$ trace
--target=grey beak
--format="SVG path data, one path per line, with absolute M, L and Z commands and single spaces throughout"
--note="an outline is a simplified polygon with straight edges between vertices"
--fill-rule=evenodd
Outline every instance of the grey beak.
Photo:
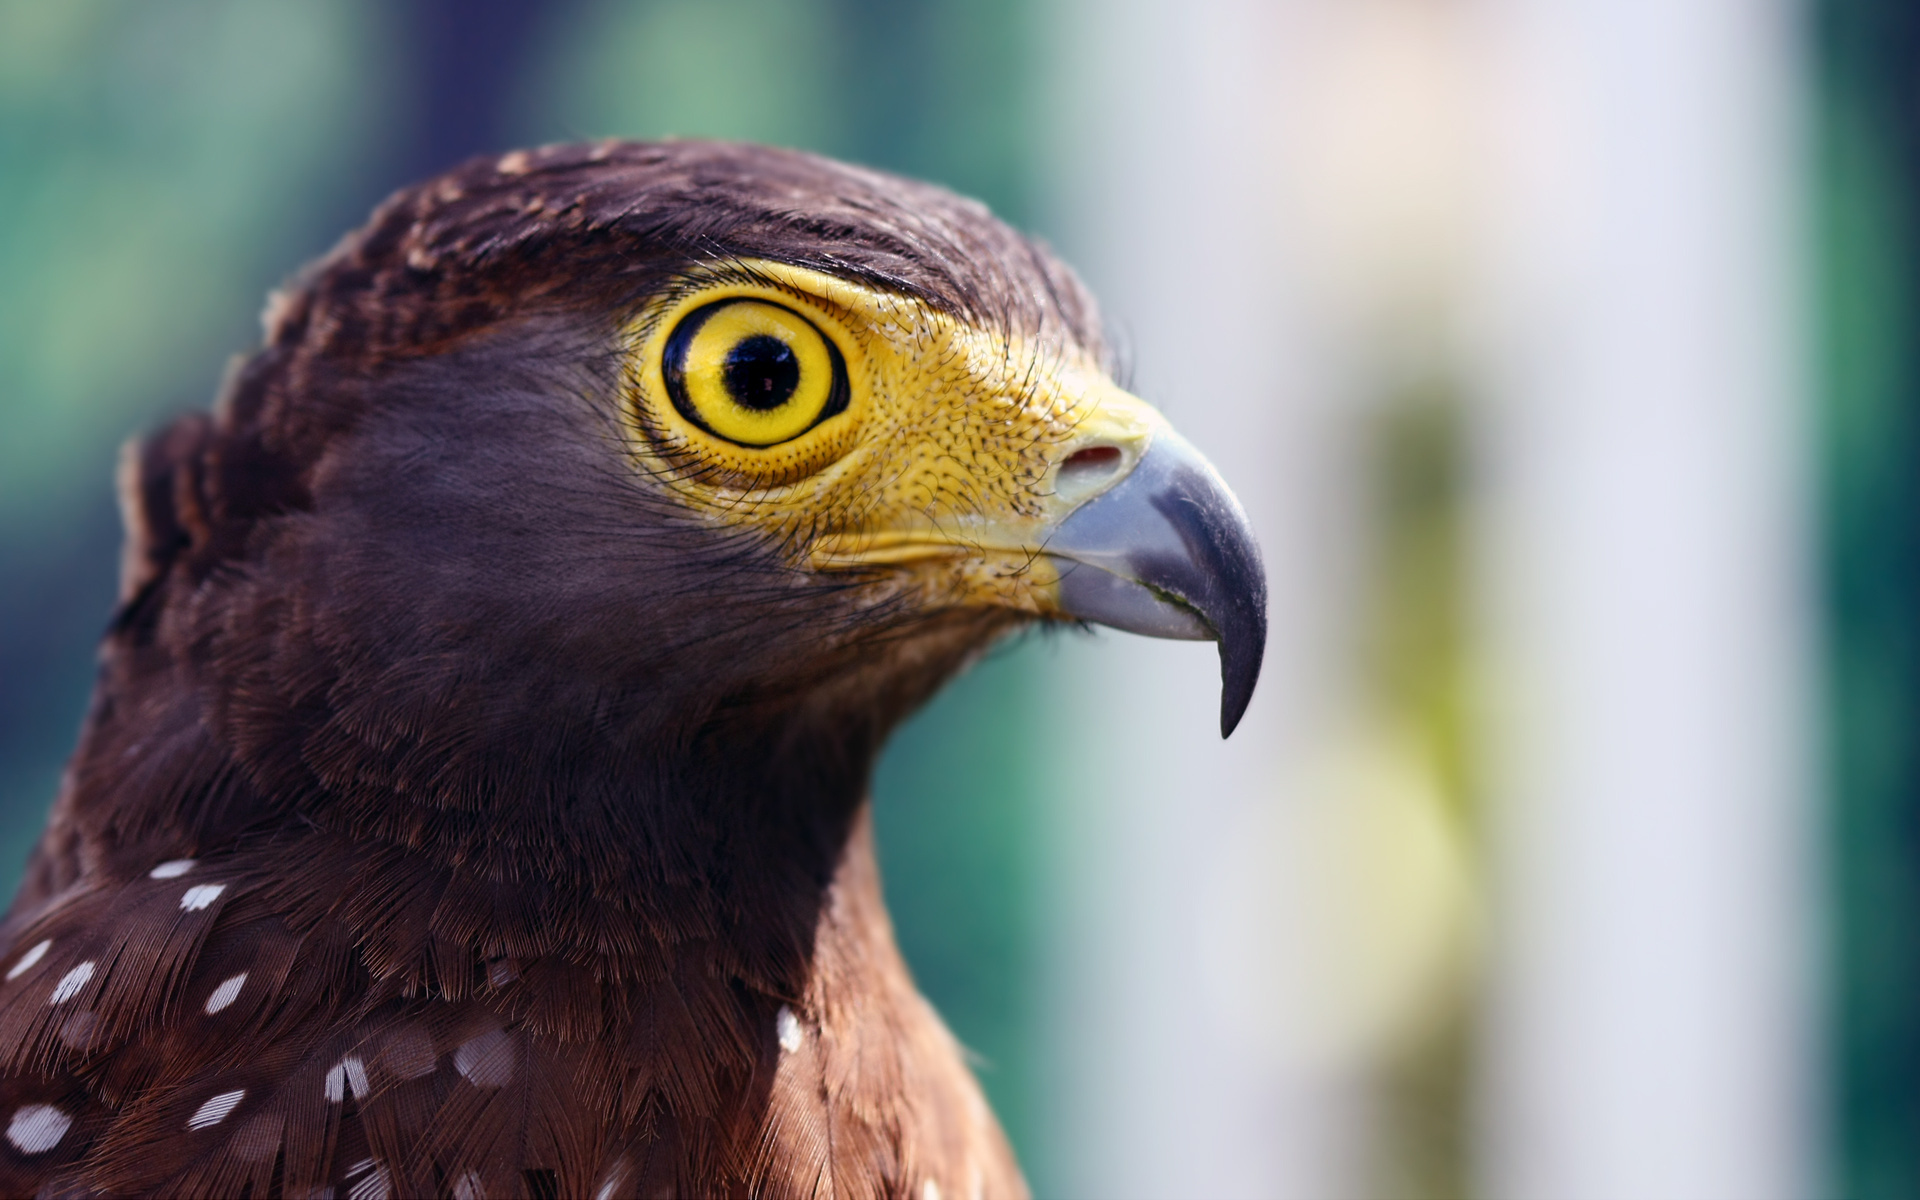
M 1126 477 L 1070 514 L 1057 528 L 1045 547 L 1061 572 L 1060 604 L 1070 616 L 1153 637 L 1218 641 L 1222 669 L 1221 736 L 1230 735 L 1248 706 L 1262 665 L 1266 636 L 1266 583 L 1260 554 L 1244 510 L 1210 463 L 1178 433 L 1156 430 L 1148 450 Z

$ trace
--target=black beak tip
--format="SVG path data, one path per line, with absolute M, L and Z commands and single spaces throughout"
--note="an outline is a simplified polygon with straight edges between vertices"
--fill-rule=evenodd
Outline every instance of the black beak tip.
M 1140 578 L 1183 597 L 1213 631 L 1219 643 L 1222 670 L 1221 729 L 1223 740 L 1237 727 L 1252 698 L 1263 662 L 1267 633 L 1267 585 L 1262 556 L 1243 508 L 1203 460 L 1198 466 L 1184 466 L 1172 473 L 1171 486 L 1152 498 L 1153 505 L 1179 533 L 1187 554 L 1176 562 L 1140 563 Z
M 1247 710 L 1257 683 L 1263 662 L 1266 637 L 1266 621 L 1264 587 L 1260 587 L 1257 595 L 1248 597 L 1246 619 L 1237 623 L 1240 627 L 1230 631 L 1222 628 L 1219 644 L 1222 679 L 1220 726 L 1223 740 L 1231 736 Z

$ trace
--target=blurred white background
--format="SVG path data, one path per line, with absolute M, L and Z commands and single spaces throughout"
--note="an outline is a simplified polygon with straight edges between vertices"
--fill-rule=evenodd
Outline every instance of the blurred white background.
M 1065 1194 L 1163 1196 L 1779 1197 L 1814 1194 L 1818 1177 L 1817 844 L 1805 374 L 1798 303 L 1802 136 L 1794 15 L 1785 5 L 1557 0 L 1330 0 L 1200 4 L 1133 1 L 1058 6 L 1050 179 L 1061 237 L 1129 336 L 1139 387 L 1212 454 L 1256 517 L 1273 586 L 1274 637 L 1259 697 L 1234 741 L 1215 743 L 1211 664 L 1184 650 L 1106 637 L 1053 675 L 1081 733 L 1064 766 L 1056 1016 Z M 1393 501 L 1393 470 L 1444 477 L 1412 505 Z M 1396 449 L 1410 425 L 1428 428 L 1428 466 Z M 1444 626 L 1396 641 L 1395 622 Z M 1381 641 L 1407 661 L 1380 670 Z

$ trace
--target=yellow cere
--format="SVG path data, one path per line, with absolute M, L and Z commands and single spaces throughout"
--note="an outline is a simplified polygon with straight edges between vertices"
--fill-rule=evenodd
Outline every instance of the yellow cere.
M 718 524 L 758 528 L 784 548 L 798 566 L 818 571 L 880 571 L 929 591 L 931 603 L 989 604 L 1042 613 L 1054 611 L 1056 575 L 1042 554 L 1050 529 L 1093 493 L 1059 487 L 1058 466 L 1083 448 L 1110 447 L 1121 455 L 1108 481 L 1122 477 L 1164 422 L 1152 408 L 1116 387 L 1078 348 L 979 329 L 915 300 L 802 268 L 761 261 L 731 264 L 694 277 L 640 313 L 627 328 L 626 409 L 638 463 Z

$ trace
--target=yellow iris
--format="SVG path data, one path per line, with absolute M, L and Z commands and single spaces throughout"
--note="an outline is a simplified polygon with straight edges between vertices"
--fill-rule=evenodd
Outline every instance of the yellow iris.
M 768 447 L 796 438 L 846 404 L 845 368 L 837 351 L 814 324 L 788 308 L 761 300 L 739 299 L 716 302 L 687 315 L 668 340 L 663 364 L 668 393 L 681 415 L 719 438 L 748 447 Z

